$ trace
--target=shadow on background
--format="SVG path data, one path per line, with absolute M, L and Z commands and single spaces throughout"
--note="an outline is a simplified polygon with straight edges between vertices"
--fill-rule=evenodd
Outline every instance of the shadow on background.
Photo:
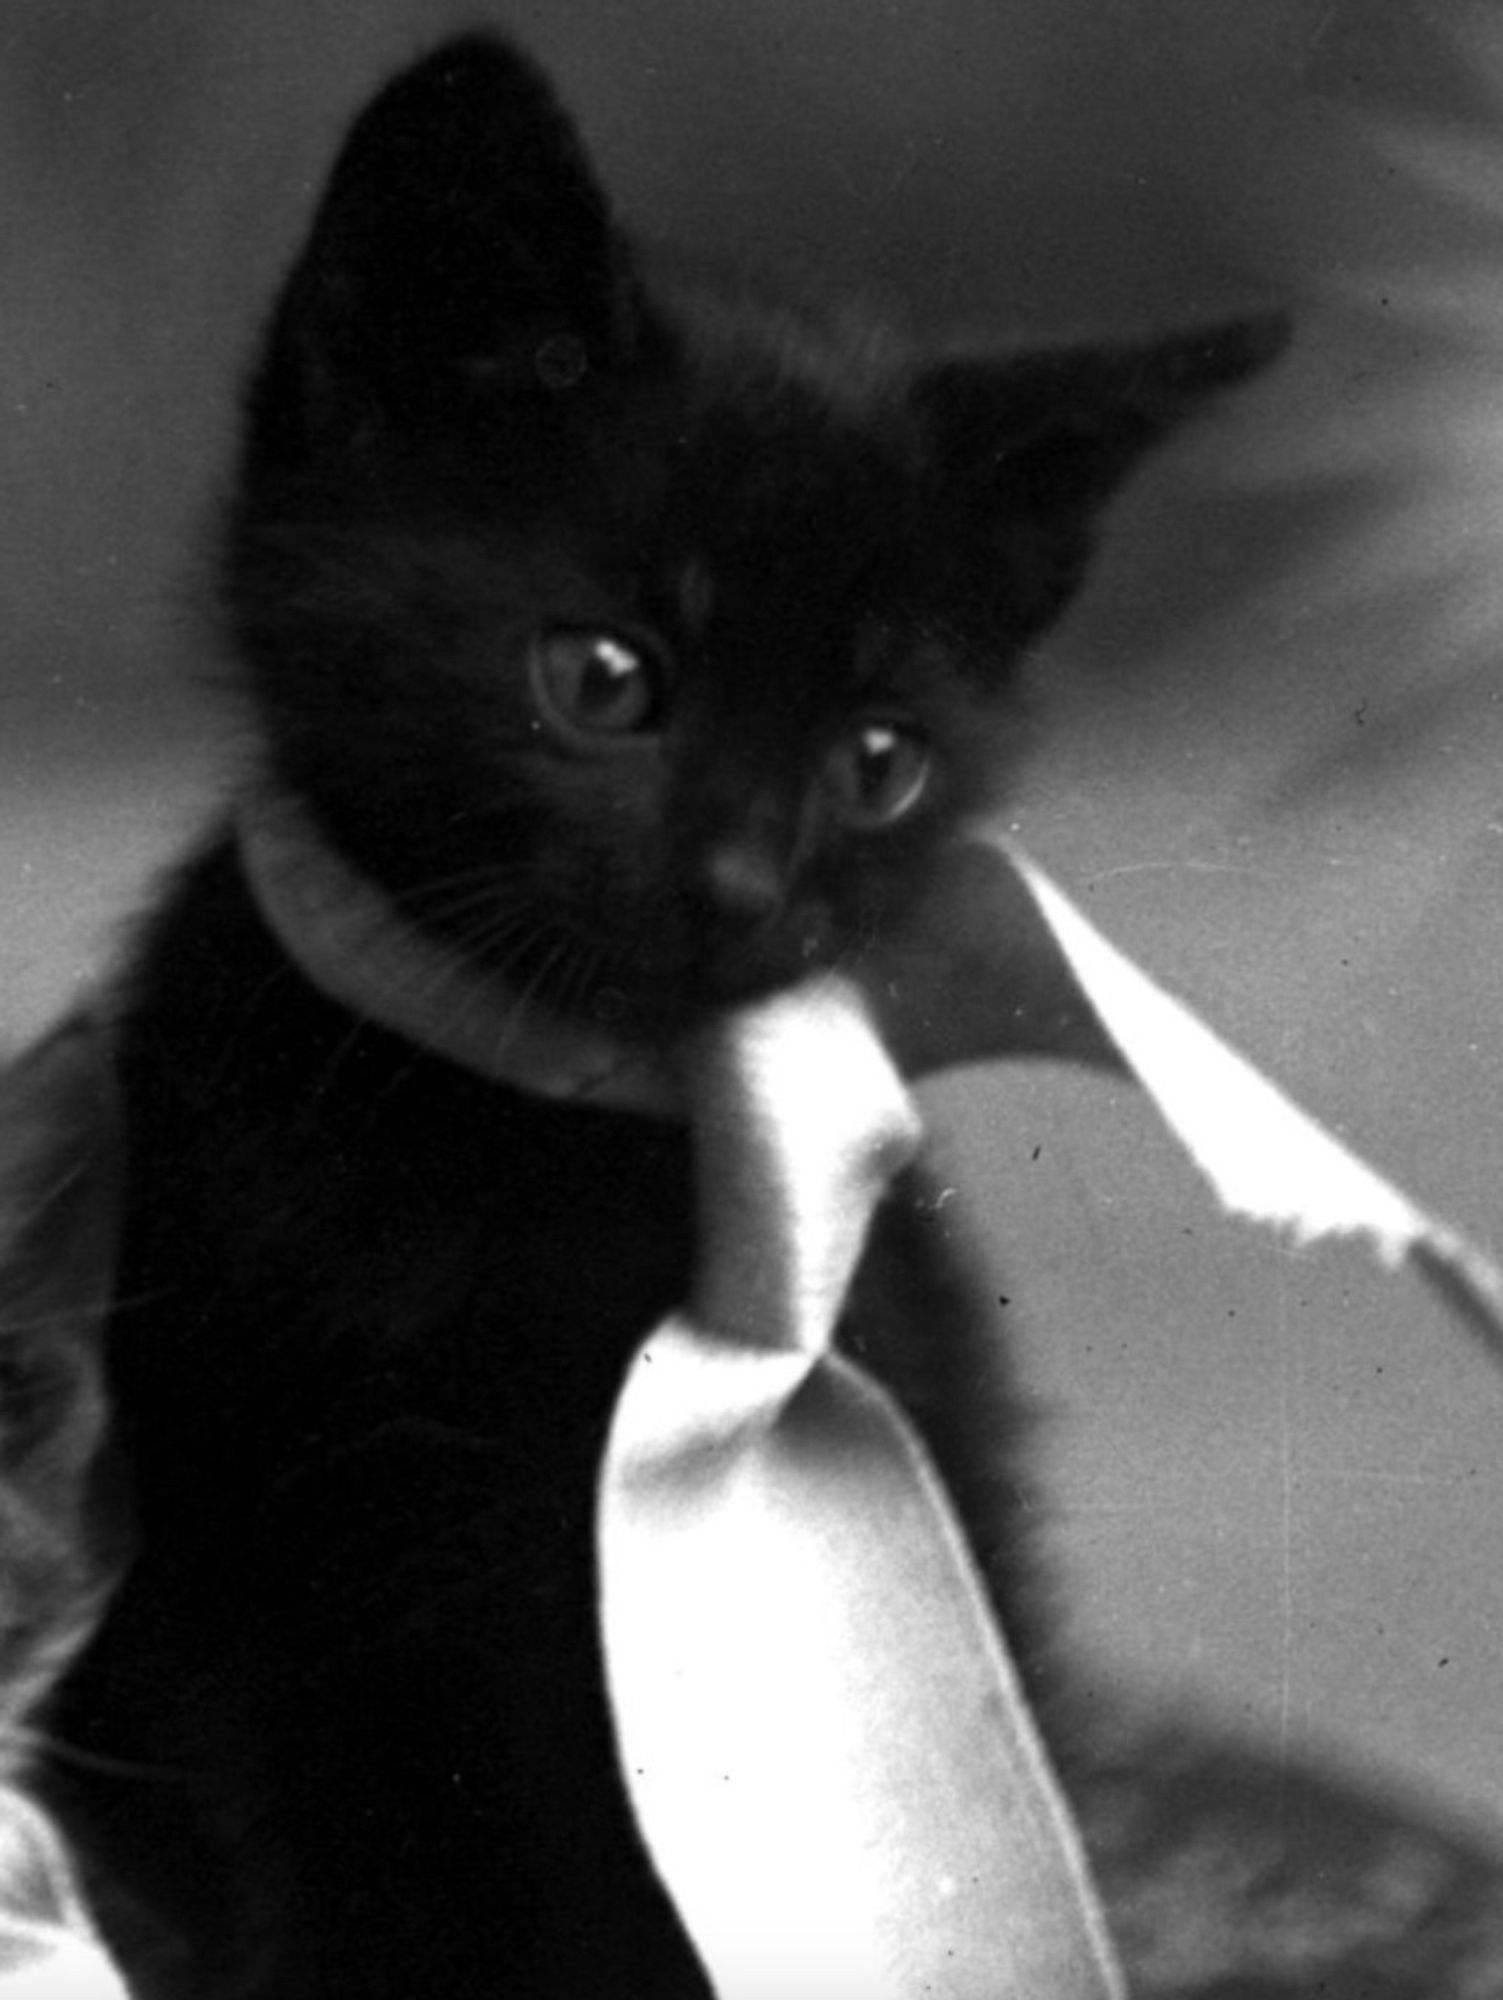
M 1299 346 L 1283 370 L 1155 467 L 1117 514 L 1110 559 L 1072 626 L 1036 665 L 1037 750 L 1014 814 L 1028 841 L 1113 935 L 1425 1200 L 1500 1241 L 1498 1099 L 1503 828 L 1497 638 L 1503 626 L 1503 33 L 1490 10 L 1373 0 L 907 1 L 549 3 L 512 8 L 510 23 L 553 64 L 628 215 L 644 227 L 883 299 L 919 327 L 1022 339 L 1069 323 L 1122 328 L 1282 299 L 1299 315 Z M 1018 1340 L 1046 1408 L 1066 1603 L 1104 1670 L 1212 1707 L 1273 1742 L 1327 1742 L 1369 1765 L 1440 1784 L 1461 1806 L 1503 1813 L 1497 1662 L 1503 1607 L 1503 1391 L 1420 1298 L 1344 1258 L 1296 1259 L 1222 1222 L 1130 1092 L 1036 1067 L 936 1090 L 961 1180 L 998 1245 L 999 1337 Z M 243 357 L 348 113 L 383 73 L 442 32 L 442 5 L 222 0 L 10 0 L 0 58 L 0 510 L 0 869 L 0 1032 L 31 1030 L 95 967 L 142 883 L 205 807 L 226 736 L 199 683 L 215 661 L 198 580 Z

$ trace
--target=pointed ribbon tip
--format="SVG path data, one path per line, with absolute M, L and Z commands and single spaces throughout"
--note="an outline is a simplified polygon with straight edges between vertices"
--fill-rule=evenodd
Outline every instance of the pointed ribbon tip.
M 1495 1259 L 1460 1232 L 1424 1209 L 1305 1111 L 1106 939 L 1032 860 L 1003 834 L 989 840 L 1023 883 L 1106 1037 L 1228 1211 L 1283 1232 L 1301 1246 L 1344 1237 L 1362 1239 L 1390 1271 L 1407 1263 L 1441 1302 L 1503 1363 L 1503 1274 Z

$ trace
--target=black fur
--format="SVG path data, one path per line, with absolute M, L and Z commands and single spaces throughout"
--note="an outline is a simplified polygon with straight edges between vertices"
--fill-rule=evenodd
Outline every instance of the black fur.
M 922 888 L 955 817 L 997 795 L 1022 742 L 1012 665 L 1079 584 L 1105 500 L 1145 449 L 1278 346 L 1272 322 L 1241 323 L 1120 350 L 929 360 L 863 325 L 767 306 L 638 253 L 617 227 L 546 84 L 514 51 L 469 37 L 402 76 L 357 123 L 272 323 L 248 396 L 243 464 L 224 524 L 223 624 L 277 784 L 425 930 L 550 1006 L 656 1045 L 727 1001 L 854 957 Z M 545 1102 L 456 1070 L 315 993 L 258 918 L 228 836 L 189 863 L 147 925 L 120 988 L 115 1035 L 129 1157 L 119 1301 L 108 1335 L 109 1386 L 132 1485 L 136 1556 L 101 1631 L 56 1701 L 46 1793 L 86 1856 L 101 1914 L 143 2000 L 703 1997 L 705 1982 L 639 1849 L 616 1778 L 593 1624 L 592 1487 L 607 1418 L 628 1352 L 685 1291 L 694 1256 L 687 1137 L 671 1122 Z M 1015 1640 L 1034 1653 L 1007 1441 L 1007 1392 L 967 1342 L 975 1293 L 917 1178 L 897 1190 L 856 1287 L 848 1338 L 910 1401 L 967 1509 Z M 532 664 L 542 632 L 621 634 L 659 674 L 656 733 L 576 755 L 539 725 Z M 927 746 L 929 785 L 912 810 L 874 827 L 839 809 L 838 760 L 871 717 Z

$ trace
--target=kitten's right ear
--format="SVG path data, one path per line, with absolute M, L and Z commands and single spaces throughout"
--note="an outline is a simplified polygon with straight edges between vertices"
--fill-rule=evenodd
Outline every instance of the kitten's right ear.
M 394 423 L 429 423 L 476 385 L 560 388 L 608 362 L 627 337 L 631 291 L 606 199 L 550 86 L 529 60 L 494 37 L 476 33 L 451 42 L 389 84 L 356 120 L 336 163 L 308 242 L 282 297 L 251 398 L 252 439 L 264 455 L 292 460 Z
M 1262 314 L 1141 341 L 1046 348 L 1017 355 L 944 359 L 921 374 L 913 390 L 914 406 L 932 442 L 945 486 L 989 554 L 994 573 L 1008 600 L 1016 638 L 1027 639 L 1056 618 L 1083 578 L 1103 508 L 1144 457 L 1217 397 L 1257 373 L 1281 353 L 1291 337 L 1288 320 L 1280 314 Z

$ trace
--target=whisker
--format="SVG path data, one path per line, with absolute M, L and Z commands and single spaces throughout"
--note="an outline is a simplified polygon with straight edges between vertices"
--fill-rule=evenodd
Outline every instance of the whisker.
M 398 908 L 411 917 L 419 919 L 440 909 L 462 906 L 470 900 L 487 903 L 515 897 L 518 890 L 529 893 L 535 884 L 532 868 L 518 864 L 491 864 L 461 871 L 426 882 L 394 899 Z
M 531 867 L 511 866 L 491 866 L 438 880 L 426 882 L 417 889 L 408 891 L 399 899 L 401 907 L 410 911 L 420 911 L 451 899 L 478 895 L 486 897 L 499 894 L 510 894 L 520 886 L 526 888 L 535 885 L 535 876 Z
M 429 894 L 442 893 L 452 887 L 529 876 L 532 871 L 532 863 L 513 856 L 494 853 L 443 874 L 429 877 L 415 887 L 403 891 L 401 901 L 410 902 Z
M 75 1322 L 80 1313 L 99 1313 L 129 1310 L 157 1303 L 165 1296 L 165 1288 L 155 1288 L 119 1297 L 109 1290 L 82 1305 L 19 1313 L 9 1310 L 0 1297 L 0 1343 L 12 1335 L 40 1332 Z
M 568 1013 L 579 1007 L 600 969 L 601 953 L 578 937 L 571 937 L 569 961 L 558 986 L 557 1005 L 560 1011 Z
M 538 989 L 566 947 L 560 943 L 547 957 L 542 965 L 522 989 L 511 996 L 509 1005 L 492 1027 L 492 1060 L 499 1063 L 507 1056 L 523 1032 L 527 1018 Z
M 69 1768 L 132 1779 L 183 1781 L 189 1776 L 186 1770 L 167 1765 L 114 1757 L 104 1753 L 85 1750 L 43 1730 L 16 1723 L 6 1729 L 0 1742 L 0 1755 L 7 1755 L 14 1746 L 21 1766 L 44 1760 Z
M 493 962 L 506 956 L 501 948 L 511 944 L 523 933 L 534 933 L 539 925 L 551 921 L 541 917 L 535 907 L 519 903 L 499 909 L 492 902 L 469 904 L 445 913 L 455 949 L 464 954 Z

